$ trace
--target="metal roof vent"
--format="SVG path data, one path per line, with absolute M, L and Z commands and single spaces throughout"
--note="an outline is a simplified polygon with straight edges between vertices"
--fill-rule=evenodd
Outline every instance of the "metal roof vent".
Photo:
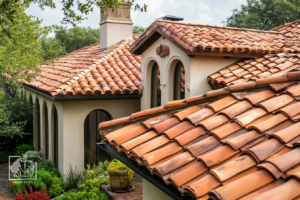
M 170 21 L 182 21 L 185 19 L 183 18 L 170 15 L 165 15 L 167 16 L 160 17 L 159 19 Z

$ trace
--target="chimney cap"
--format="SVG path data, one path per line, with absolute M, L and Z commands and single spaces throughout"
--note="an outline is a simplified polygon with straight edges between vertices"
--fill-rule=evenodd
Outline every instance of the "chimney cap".
M 185 19 L 183 18 L 171 15 L 167 15 L 159 18 L 160 19 L 166 20 L 169 21 L 182 21 Z

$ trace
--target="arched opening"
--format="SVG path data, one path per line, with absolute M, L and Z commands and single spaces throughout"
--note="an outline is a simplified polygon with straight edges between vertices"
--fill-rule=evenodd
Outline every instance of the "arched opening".
M 185 99 L 185 72 L 184 67 L 181 61 L 180 61 L 176 64 L 174 74 L 174 84 L 173 99 L 176 100 Z
M 36 103 L 35 105 L 36 107 L 35 112 L 35 116 L 36 132 L 35 130 L 36 134 L 37 146 L 37 150 L 40 150 L 41 148 L 41 144 L 40 137 L 41 133 L 40 118 L 41 118 L 40 113 L 40 106 L 39 101 L 40 100 L 36 99 Z
M 161 106 L 161 97 L 160 80 L 160 71 L 157 63 L 155 62 L 152 68 L 151 79 L 151 108 L 157 107 Z
M 98 162 L 102 162 L 106 160 L 111 160 L 112 158 L 109 154 L 96 145 L 96 143 L 100 142 L 102 139 L 99 133 L 98 128 L 99 123 L 111 120 L 110 116 L 106 111 L 102 110 L 95 110 L 91 112 L 90 112 L 88 116 L 86 118 L 84 124 L 84 166 L 87 166 L 87 164 L 94 165 L 94 164 L 98 164 Z
M 44 109 L 44 141 L 45 147 L 44 154 L 46 159 L 50 158 L 49 157 L 49 150 L 48 152 L 49 146 L 49 131 L 48 116 L 48 110 L 46 102 L 44 102 L 44 107 L 43 105 Z
M 53 146 L 53 152 L 54 158 L 53 156 L 54 163 L 55 163 L 57 167 L 58 165 L 58 116 L 57 111 L 55 106 L 53 106 L 53 144 L 52 142 Z

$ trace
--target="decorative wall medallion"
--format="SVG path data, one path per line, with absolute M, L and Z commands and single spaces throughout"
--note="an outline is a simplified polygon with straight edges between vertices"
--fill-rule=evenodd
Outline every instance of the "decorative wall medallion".
M 169 55 L 169 47 L 167 45 L 159 44 L 161 45 L 157 47 L 156 50 L 156 54 L 162 57 L 164 57 L 168 55 Z

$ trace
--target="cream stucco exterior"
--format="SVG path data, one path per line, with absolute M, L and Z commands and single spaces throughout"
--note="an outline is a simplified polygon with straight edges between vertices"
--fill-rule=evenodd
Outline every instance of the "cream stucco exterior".
M 48 116 L 49 132 L 48 145 L 49 159 L 54 160 L 54 153 L 53 120 L 54 120 L 53 111 L 54 105 L 57 109 L 58 121 L 58 169 L 62 172 L 71 164 L 73 167 L 82 168 L 84 167 L 84 122 L 89 113 L 97 109 L 105 110 L 110 115 L 112 119 L 115 119 L 128 116 L 132 113 L 140 111 L 140 99 L 126 99 L 104 100 L 93 100 L 71 101 L 55 101 L 45 96 L 26 89 L 26 97 L 29 101 L 31 95 L 34 106 L 37 100 L 40 106 L 40 140 L 41 148 L 45 153 L 45 130 L 43 102 L 45 102 L 48 109 Z M 38 126 L 35 119 L 34 121 L 34 144 L 37 148 L 37 130 Z
M 149 182 L 147 180 L 143 179 L 143 200 L 174 200 L 170 196 L 165 193 Z
M 141 64 L 142 80 L 144 87 L 141 105 L 141 110 L 149 109 L 151 104 L 151 78 L 152 68 L 155 62 L 158 64 L 160 70 L 161 98 L 161 105 L 163 105 L 167 102 L 173 100 L 173 95 L 174 75 L 175 67 L 178 61 L 181 61 L 183 63 L 185 70 L 185 98 L 189 97 L 203 94 L 211 89 L 207 81 L 207 76 L 226 66 L 239 60 L 241 58 L 234 58 L 226 59 L 221 56 L 217 57 L 207 56 L 200 56 L 190 57 L 183 51 L 169 40 L 163 37 L 158 38 L 153 44 L 142 53 L 142 62 Z M 161 57 L 156 54 L 156 48 L 161 44 L 168 45 L 170 50 L 169 56 Z

